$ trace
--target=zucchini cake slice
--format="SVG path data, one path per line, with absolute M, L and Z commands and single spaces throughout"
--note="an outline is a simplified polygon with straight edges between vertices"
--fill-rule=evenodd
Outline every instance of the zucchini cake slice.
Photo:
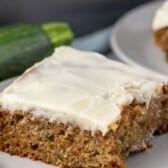
M 142 69 L 134 68 L 116 61 L 112 61 L 97 53 L 87 52 L 76 50 L 69 47 L 61 47 L 56 49 L 53 55 L 36 64 L 29 69 L 12 84 L 3 91 L 0 96 L 0 150 L 12 154 L 33 159 L 38 160 L 65 168 L 124 168 L 126 167 L 124 161 L 131 152 L 142 151 L 149 147 L 149 141 L 151 136 L 157 131 L 167 131 L 168 111 L 168 92 L 167 77 L 159 76 Z
M 166 54 L 168 60 L 168 0 L 166 0 L 162 5 L 156 12 L 155 16 L 154 17 L 153 24 L 154 40 L 154 41 L 158 47 L 162 49 Z

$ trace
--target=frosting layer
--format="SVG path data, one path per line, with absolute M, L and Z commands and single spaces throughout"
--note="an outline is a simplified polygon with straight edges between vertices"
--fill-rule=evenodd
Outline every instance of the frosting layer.
M 108 126 L 111 124 L 116 122 L 120 117 L 123 105 L 131 103 L 135 99 L 141 103 L 150 101 L 151 97 L 156 96 L 162 84 L 163 78 L 150 73 L 141 69 L 136 69 L 118 62 L 110 60 L 99 54 L 95 53 L 79 51 L 68 47 L 59 47 L 52 56 L 45 59 L 41 62 L 36 64 L 31 68 L 29 69 L 21 76 L 0 95 L 0 102 L 1 106 L 10 110 L 13 111 L 17 110 L 30 111 L 35 115 L 41 115 L 50 119 L 50 121 L 59 120 L 65 123 L 73 123 L 78 125 L 83 129 L 94 131 L 99 130 L 104 134 L 108 131 Z
M 154 17 L 153 26 L 153 30 L 157 30 L 168 27 L 168 0 L 166 0 L 163 4 L 157 11 Z

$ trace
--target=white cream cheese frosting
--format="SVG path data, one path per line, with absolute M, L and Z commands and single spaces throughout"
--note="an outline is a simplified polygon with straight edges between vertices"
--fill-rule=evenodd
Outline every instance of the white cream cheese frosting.
M 157 30 L 168 27 L 168 0 L 166 0 L 162 5 L 157 11 L 154 17 L 153 26 L 153 30 Z
M 4 108 L 8 108 L 11 112 L 16 110 L 31 111 L 36 116 L 43 116 L 49 118 L 50 121 L 58 120 L 65 123 L 73 123 L 78 125 L 83 129 L 94 131 L 99 130 L 104 134 L 108 131 L 108 126 L 113 123 L 114 123 L 120 118 L 123 105 L 130 104 L 135 99 L 141 103 L 150 101 L 151 97 L 156 96 L 163 83 L 164 77 L 157 77 L 149 72 L 130 67 L 119 62 L 110 60 L 99 54 L 95 53 L 76 50 L 69 47 L 61 47 L 56 49 L 53 55 L 36 64 L 31 68 L 29 69 L 12 84 L 3 91 L 0 96 L 0 105 Z

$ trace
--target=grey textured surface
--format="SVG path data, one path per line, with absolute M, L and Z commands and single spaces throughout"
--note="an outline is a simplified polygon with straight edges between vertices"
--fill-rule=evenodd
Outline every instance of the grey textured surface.
M 27 22 L 40 23 L 48 21 L 65 21 L 69 22 L 72 26 L 77 36 L 91 32 L 102 28 L 112 24 L 115 20 L 127 11 L 132 8 L 142 3 L 150 1 L 151 0 L 89 0 L 60 0 L 4 0 L 0 0 L 0 24 L 12 23 L 19 22 Z

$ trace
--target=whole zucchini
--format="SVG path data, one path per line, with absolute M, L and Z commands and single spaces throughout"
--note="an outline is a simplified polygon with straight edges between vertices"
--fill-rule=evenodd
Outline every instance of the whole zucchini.
M 20 24 L 5 26 L 0 28 L 0 80 L 1 80 L 14 76 L 21 74 L 23 71 L 35 63 L 50 55 L 54 50 L 54 48 L 60 45 L 69 45 L 73 37 L 73 34 L 70 28 L 67 24 L 63 23 L 47 23 L 40 26 L 39 25 L 27 24 Z

